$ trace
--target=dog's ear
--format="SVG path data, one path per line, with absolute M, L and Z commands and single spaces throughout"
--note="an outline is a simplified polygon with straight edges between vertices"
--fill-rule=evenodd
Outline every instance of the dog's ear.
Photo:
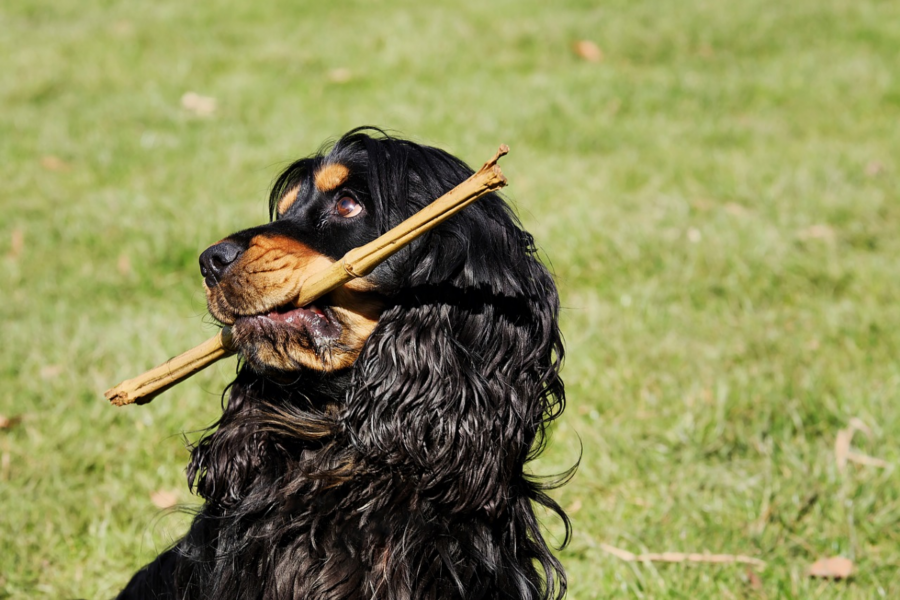
M 507 510 L 511 488 L 523 495 L 540 494 L 539 487 L 523 479 L 522 465 L 541 450 L 545 426 L 563 409 L 564 393 L 559 373 L 563 352 L 558 323 L 558 295 L 549 271 L 536 259 L 531 237 L 521 229 L 500 198 L 491 196 L 453 218 L 423 241 L 407 259 L 404 285 L 380 319 L 355 366 L 354 381 L 347 398 L 345 424 L 373 465 L 385 465 L 415 480 L 418 493 L 457 512 L 483 511 L 492 517 Z

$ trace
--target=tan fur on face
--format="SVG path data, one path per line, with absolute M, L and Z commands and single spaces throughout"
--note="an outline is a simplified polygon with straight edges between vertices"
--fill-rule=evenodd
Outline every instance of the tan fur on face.
M 328 192 L 334 190 L 347 181 L 350 173 L 348 167 L 339 163 L 330 163 L 320 167 L 315 174 L 314 179 L 315 185 L 318 190 L 322 192 Z
M 276 207 L 278 215 L 283 215 L 297 199 L 300 189 L 300 185 L 294 187 L 284 194 L 278 202 Z
M 340 340 L 341 345 L 346 349 L 333 357 L 333 368 L 337 369 L 349 367 L 357 358 L 364 344 L 376 326 L 384 305 L 383 301 L 370 295 L 358 293 L 344 286 L 333 291 L 327 299 L 344 328 Z
M 259 235 L 251 239 L 249 247 L 229 269 L 226 275 L 216 287 L 207 290 L 209 308 L 214 317 L 226 324 L 232 324 L 237 317 L 261 314 L 280 306 L 286 305 L 298 296 L 300 288 L 310 274 L 326 268 L 332 264 L 333 260 L 288 237 Z
M 314 343 L 308 335 L 288 327 L 277 327 L 267 320 L 268 333 L 260 335 L 258 327 L 248 325 L 259 321 L 236 321 L 241 317 L 262 315 L 279 307 L 291 304 L 309 275 L 333 264 L 333 260 L 316 252 L 307 246 L 284 236 L 259 236 L 251 239 L 249 247 L 228 270 L 217 286 L 206 289 L 210 313 L 221 322 L 232 325 L 235 342 L 250 363 L 262 367 L 272 367 L 287 371 L 296 370 L 298 365 L 315 370 L 330 371 L 349 367 L 355 362 L 364 344 L 374 329 L 384 305 L 380 297 L 372 293 L 372 284 L 362 279 L 356 279 L 333 291 L 316 303 L 320 306 L 329 306 L 331 318 L 340 328 L 337 339 Z

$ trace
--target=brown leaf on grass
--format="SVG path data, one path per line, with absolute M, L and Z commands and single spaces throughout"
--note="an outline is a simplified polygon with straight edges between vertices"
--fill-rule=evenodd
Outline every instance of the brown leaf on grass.
M 149 495 L 152 503 L 159 508 L 164 509 L 174 507 L 178 502 L 178 497 L 175 492 L 168 490 L 156 490 Z
M 12 231 L 9 256 L 14 259 L 20 256 L 24 247 L 24 233 L 21 229 L 17 228 Z
M 53 379 L 57 377 L 64 371 L 64 367 L 61 365 L 45 365 L 41 367 L 39 373 L 40 377 L 45 380 Z
M 686 233 L 686 236 L 689 242 L 694 244 L 699 243 L 702 239 L 702 234 L 699 229 L 695 228 L 689 228 Z
M 117 269 L 120 275 L 127 276 L 131 271 L 131 264 L 130 259 L 128 255 L 123 253 L 124 254 L 120 254 L 117 260 Z
M 131 36 L 134 32 L 134 26 L 131 21 L 125 20 L 119 20 L 112 24 L 111 29 L 112 33 L 118 37 L 126 37 Z
M 52 155 L 47 155 L 40 158 L 40 165 L 47 170 L 52 171 L 68 171 L 71 169 L 71 165 L 59 157 Z
M 573 43 L 573 52 L 581 58 L 589 62 L 600 63 L 604 57 L 602 50 L 594 42 L 587 40 L 580 40 Z
M 583 504 L 581 498 L 577 498 L 565 509 L 567 514 L 573 515 L 579 512 L 582 508 Z
M 763 584 L 761 579 L 759 575 L 748 565 L 746 569 L 746 575 L 750 588 L 755 591 L 761 591 L 763 588 Z
M 810 577 L 837 579 L 846 579 L 852 575 L 854 566 L 852 561 L 843 557 L 835 557 L 819 559 L 810 566 L 808 572 Z
M 738 203 L 730 202 L 725 205 L 725 211 L 734 216 L 741 217 L 745 216 L 749 213 L 749 209 Z
M 217 110 L 217 101 L 214 97 L 203 96 L 191 91 L 184 94 L 181 99 L 182 107 L 191 112 L 199 116 L 210 116 Z
M 328 80 L 333 83 L 348 83 L 353 77 L 353 73 L 349 68 L 343 67 L 339 67 L 329 71 L 327 75 Z
M 835 231 L 829 226 L 825 224 L 815 224 L 797 232 L 798 237 L 803 240 L 813 240 L 832 241 L 835 237 Z
M 873 161 L 867 164 L 864 171 L 866 175 L 870 177 L 874 177 L 880 174 L 884 169 L 883 164 L 877 161 Z
M 715 201 L 705 198 L 697 198 L 691 202 L 691 207 L 701 212 L 706 212 L 711 210 L 716 207 Z
M 23 417 L 20 415 L 9 417 L 0 414 L 0 430 L 7 430 L 12 428 L 20 423 Z

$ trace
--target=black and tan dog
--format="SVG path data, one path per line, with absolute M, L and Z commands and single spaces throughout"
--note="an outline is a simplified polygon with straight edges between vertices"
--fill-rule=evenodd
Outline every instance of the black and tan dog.
M 305 276 L 391 228 L 469 176 L 470 168 L 441 150 L 390 137 L 376 129 L 351 130 L 326 152 L 293 163 L 277 180 L 270 199 L 272 222 L 231 235 L 203 252 L 200 261 L 211 315 L 231 327 L 242 361 L 220 420 L 192 450 L 187 481 L 206 502 L 183 539 L 136 574 L 119 598 L 310 599 L 525 599 L 562 597 L 567 586 L 563 569 L 543 539 L 532 505 L 536 501 L 566 518 L 560 507 L 543 492 L 549 484 L 526 476 L 523 465 L 542 450 L 545 428 L 564 408 L 564 388 L 558 373 L 563 351 L 557 323 L 558 299 L 552 277 L 536 258 L 531 236 L 523 231 L 500 195 L 490 194 L 389 259 L 371 273 L 304 307 L 293 304 Z

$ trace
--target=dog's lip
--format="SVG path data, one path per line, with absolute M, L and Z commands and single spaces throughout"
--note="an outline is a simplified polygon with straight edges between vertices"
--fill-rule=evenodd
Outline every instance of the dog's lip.
M 298 319 L 305 319 L 303 320 L 315 319 L 321 321 L 329 321 L 327 314 L 323 309 L 312 303 L 301 307 L 297 307 L 292 304 L 287 304 L 276 308 L 263 315 L 256 315 L 278 322 L 290 324 L 294 323 Z
M 296 330 L 309 336 L 313 339 L 323 340 L 336 338 L 340 336 L 341 327 L 331 307 L 323 304 L 311 303 L 299 308 L 292 303 L 288 303 L 261 313 L 239 317 L 236 321 L 235 326 L 242 327 L 241 323 L 252 324 L 256 326 L 262 326 L 264 330 L 274 327 L 287 330 Z

